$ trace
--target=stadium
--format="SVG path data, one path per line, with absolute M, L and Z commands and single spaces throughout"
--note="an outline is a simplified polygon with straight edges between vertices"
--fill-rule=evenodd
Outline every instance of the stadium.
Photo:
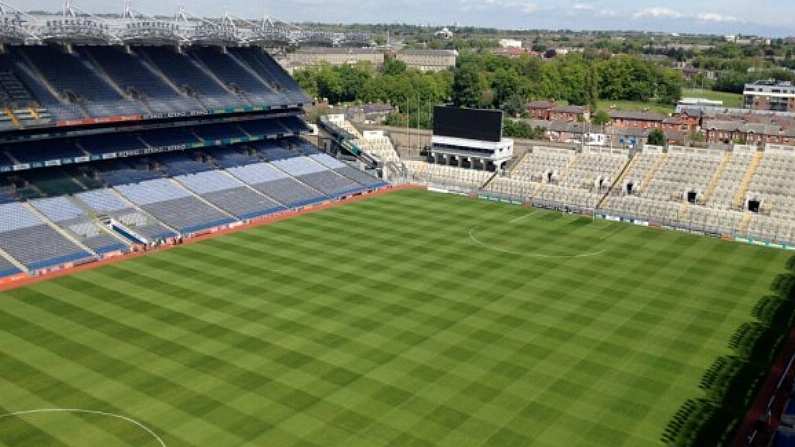
M 634 150 L 584 146 L 577 150 L 539 145 L 521 153 L 502 133 L 501 113 L 438 107 L 434 139 L 424 158 L 404 157 L 384 133 L 361 131 L 339 115 L 321 118 L 322 145 L 312 144 L 304 109 L 313 102 L 266 49 L 305 37 L 285 24 L 198 20 L 183 11 L 174 21 L 129 14 L 115 21 L 74 13 L 68 1 L 62 17 L 34 18 L 3 4 L 0 32 L 0 430 L 1 446 L 527 446 L 764 446 L 766 429 L 777 421 L 792 385 L 795 221 L 795 147 L 737 145 L 723 150 L 648 146 Z

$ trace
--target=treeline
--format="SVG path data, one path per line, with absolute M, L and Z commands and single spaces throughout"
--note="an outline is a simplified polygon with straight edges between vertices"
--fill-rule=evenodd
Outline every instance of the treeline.
M 666 104 L 673 104 L 681 98 L 683 81 L 678 72 L 632 56 L 600 57 L 578 54 L 560 56 L 548 62 L 532 57 L 509 58 L 488 54 L 469 54 L 461 57 L 456 71 L 453 102 L 460 105 L 501 108 L 511 114 L 518 114 L 517 105 L 533 99 L 554 99 L 576 105 L 589 105 L 595 109 L 598 100 L 655 101 Z
M 733 439 L 739 426 L 760 390 L 774 360 L 779 355 L 795 321 L 795 256 L 788 260 L 788 272 L 776 277 L 771 287 L 770 295 L 761 298 L 752 311 L 754 321 L 741 326 L 729 341 L 729 346 L 733 351 L 732 355 L 720 357 L 703 376 L 700 386 L 704 393 L 703 397 L 689 400 L 681 407 L 664 432 L 662 439 L 667 445 L 679 447 L 709 447 L 733 445 Z
M 335 67 L 325 66 L 295 72 L 295 78 L 307 92 L 315 97 L 328 99 L 332 104 L 349 103 L 385 102 L 399 107 L 403 113 L 417 114 L 413 119 L 426 127 L 430 124 L 430 106 L 451 101 L 457 105 L 470 107 L 499 108 L 514 116 L 524 114 L 528 100 L 551 99 L 577 105 L 590 105 L 595 109 L 599 99 L 613 100 L 652 101 L 673 105 L 681 96 L 683 82 L 678 72 L 631 56 L 619 56 L 610 58 L 573 54 L 545 61 L 532 57 L 509 58 L 486 53 L 466 52 L 460 56 L 456 70 L 437 73 L 424 73 L 408 69 L 401 61 L 389 60 L 381 71 L 368 64 Z M 413 118 L 404 116 L 403 121 Z

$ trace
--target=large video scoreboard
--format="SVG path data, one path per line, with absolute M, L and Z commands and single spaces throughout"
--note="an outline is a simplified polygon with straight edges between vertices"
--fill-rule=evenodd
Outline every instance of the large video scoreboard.
M 434 111 L 434 135 L 439 136 L 493 142 L 500 142 L 502 138 L 502 127 L 503 115 L 502 111 L 459 108 L 448 106 L 435 106 Z

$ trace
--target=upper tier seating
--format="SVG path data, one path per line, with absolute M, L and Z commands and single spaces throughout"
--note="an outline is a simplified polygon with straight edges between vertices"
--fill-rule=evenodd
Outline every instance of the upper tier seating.
M 268 54 L 263 51 L 250 47 L 229 48 L 230 53 L 246 64 L 258 74 L 261 78 L 270 83 L 277 91 L 277 93 L 282 93 L 289 99 L 291 104 L 305 104 L 311 101 L 302 91 L 300 87 L 294 79 Z
M 189 53 L 195 57 L 208 68 L 223 82 L 232 90 L 239 91 L 253 103 L 264 105 L 280 104 L 285 102 L 284 96 L 277 93 L 270 88 L 246 67 L 238 63 L 236 59 L 227 54 L 217 47 L 197 47 L 190 49 Z
M 26 66 L 18 59 L 13 61 L 9 56 L 0 55 L 0 66 L 12 68 L 15 74 L 22 83 L 26 86 L 38 103 L 45 107 L 50 114 L 57 120 L 67 120 L 83 118 L 86 116 L 78 105 L 68 102 L 67 99 L 60 99 L 53 95 L 50 91 L 44 84 L 42 79 L 35 75 L 32 69 Z
M 85 261 L 92 259 L 93 255 L 74 244 L 49 226 L 24 205 L 20 203 L 7 203 L 0 206 L 0 248 L 31 271 L 53 267 L 64 264 Z
M 194 99 L 178 92 L 162 78 L 156 74 L 143 63 L 142 59 L 133 54 L 128 53 L 122 48 L 97 46 L 95 47 L 85 47 L 80 50 L 93 59 L 114 81 L 119 87 L 132 96 L 144 102 L 152 112 L 159 114 L 165 114 L 177 112 L 200 112 L 205 109 Z
M 80 104 L 93 116 L 133 115 L 143 113 L 143 109 L 136 103 L 123 97 L 84 60 L 77 55 L 68 54 L 59 48 L 46 46 L 39 47 L 18 47 L 14 50 L 21 57 L 30 61 L 49 84 L 61 95 L 61 99 Z
M 195 94 L 198 100 L 212 109 L 235 107 L 247 103 L 243 99 L 227 90 L 214 79 L 207 74 L 194 62 L 189 58 L 179 54 L 172 47 L 148 47 L 137 49 L 138 53 L 146 57 L 177 86 L 190 94 Z

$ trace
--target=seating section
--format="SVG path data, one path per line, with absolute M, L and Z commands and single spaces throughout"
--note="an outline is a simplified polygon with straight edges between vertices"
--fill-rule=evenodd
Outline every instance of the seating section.
M 93 46 L 83 48 L 82 51 L 96 62 L 102 70 L 110 76 L 119 87 L 133 97 L 144 103 L 153 114 L 166 114 L 176 112 L 200 112 L 204 109 L 196 100 L 180 93 L 145 65 L 142 59 L 133 54 L 129 53 L 122 48 L 112 47 Z
M 328 199 L 328 197 L 304 184 L 268 163 L 261 162 L 240 166 L 230 167 L 226 170 L 251 187 L 284 206 L 292 208 L 297 208 Z
M 52 222 L 57 224 L 61 228 L 67 231 L 70 236 L 98 254 L 104 254 L 119 251 L 126 249 L 127 245 L 100 227 L 85 210 L 65 196 L 35 200 L 29 203 L 44 215 Z
M 411 178 L 415 181 L 425 183 L 447 186 L 464 189 L 480 189 L 493 174 L 488 172 L 472 170 L 449 166 L 438 165 L 417 161 L 406 161 L 404 164 Z
M 352 180 L 337 173 L 325 166 L 315 161 L 309 156 L 300 156 L 298 157 L 286 158 L 273 161 L 272 164 L 298 179 L 302 182 L 330 197 L 338 197 L 360 191 L 364 188 Z
M 150 61 L 176 85 L 185 93 L 194 97 L 211 109 L 233 107 L 243 104 L 248 104 L 244 99 L 236 96 L 205 72 L 191 59 L 177 53 L 175 49 L 168 47 L 149 47 L 140 48 L 138 52 Z
M 247 220 L 287 209 L 277 202 L 250 188 L 240 181 L 232 176 L 219 170 L 213 170 L 191 174 L 187 174 L 174 177 L 180 183 L 193 192 L 219 208 L 242 220 Z
M 231 223 L 236 220 L 194 197 L 187 191 L 176 186 L 170 179 L 155 179 L 139 183 L 118 185 L 116 189 L 129 200 L 161 222 L 183 234 L 189 234 Z
M 198 47 L 190 50 L 190 54 L 211 70 L 219 79 L 223 80 L 230 89 L 238 92 L 254 104 L 264 104 L 285 103 L 283 97 L 272 90 L 262 81 L 258 79 L 256 74 L 237 62 L 237 59 L 228 54 L 224 54 L 219 47 Z
M 279 108 L 306 104 L 309 100 L 294 80 L 268 55 L 261 48 L 248 48 L 226 53 L 215 47 L 195 47 L 179 52 L 171 46 L 153 47 L 74 46 L 69 52 L 61 46 L 10 46 L 8 52 L 0 55 L 0 102 L 3 106 L 0 116 L 0 131 L 39 126 L 48 126 L 64 121 L 117 116 L 151 118 L 173 115 L 189 116 L 254 106 Z
M 0 249 L 32 271 L 55 267 L 63 264 L 83 262 L 94 258 L 92 254 L 84 250 L 49 226 L 22 203 L 7 203 L 0 206 Z
M 126 202 L 115 192 L 110 189 L 102 188 L 78 194 L 74 197 L 77 203 L 102 218 L 106 217 L 119 224 L 123 231 L 137 235 L 143 238 L 143 242 L 152 242 L 164 240 L 178 236 L 175 232 L 169 229 L 154 219 L 142 213 Z
M 85 61 L 76 54 L 69 54 L 58 47 L 41 46 L 39 47 L 17 47 L 14 52 L 21 58 L 30 61 L 37 71 L 58 94 L 62 101 L 80 106 L 92 116 L 134 115 L 142 113 L 143 109 L 136 103 L 124 97 L 94 70 L 87 69 Z

